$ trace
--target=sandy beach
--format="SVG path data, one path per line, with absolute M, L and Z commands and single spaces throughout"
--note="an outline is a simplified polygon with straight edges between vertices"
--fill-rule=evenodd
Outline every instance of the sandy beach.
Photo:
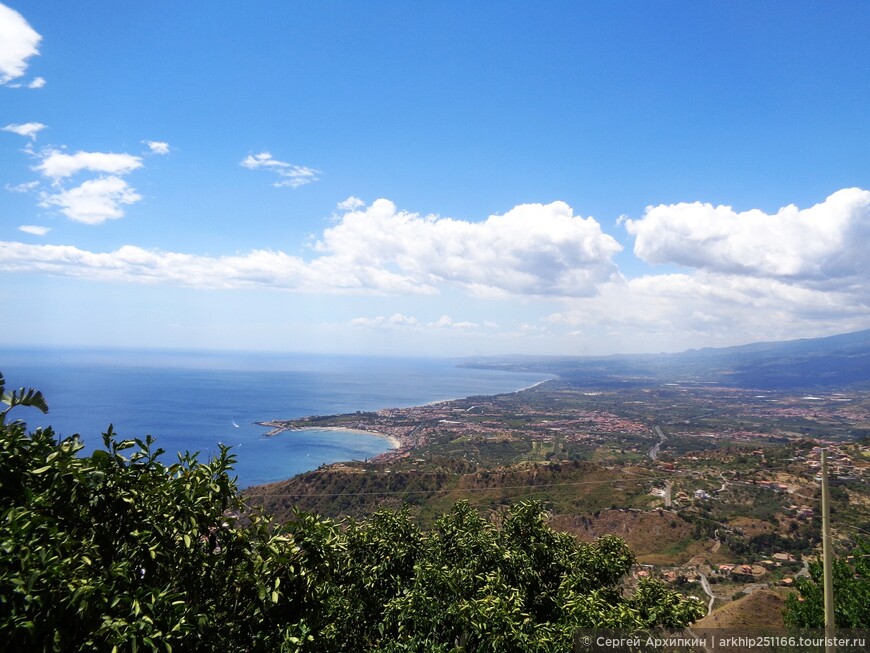
M 315 431 L 319 430 L 326 431 L 336 431 L 361 434 L 375 436 L 387 440 L 391 445 L 393 449 L 397 449 L 401 447 L 401 441 L 397 438 L 388 434 L 377 431 L 357 428 L 339 427 L 325 426 L 327 427 L 320 427 L 304 429 L 293 429 L 296 430 L 304 430 Z
M 403 445 L 397 437 L 378 431 L 359 428 L 354 428 L 335 426 L 307 426 L 303 427 L 287 426 L 271 422 L 257 422 L 259 426 L 273 427 L 270 431 L 265 434 L 266 437 L 272 437 L 284 432 L 293 431 L 329 431 L 353 433 L 374 436 L 387 440 L 393 449 L 398 449 Z

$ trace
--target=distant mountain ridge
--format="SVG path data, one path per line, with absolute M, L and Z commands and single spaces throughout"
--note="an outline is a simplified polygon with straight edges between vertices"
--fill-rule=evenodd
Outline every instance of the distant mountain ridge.
M 870 388 L 870 329 L 860 331 L 825 337 L 775 342 L 761 342 L 723 348 L 704 348 L 669 354 L 641 354 L 592 357 L 521 356 L 479 359 L 465 363 L 471 367 L 556 373 L 563 381 L 573 385 L 611 387 L 653 383 L 713 383 L 739 387 L 753 387 L 766 390 L 862 387 Z

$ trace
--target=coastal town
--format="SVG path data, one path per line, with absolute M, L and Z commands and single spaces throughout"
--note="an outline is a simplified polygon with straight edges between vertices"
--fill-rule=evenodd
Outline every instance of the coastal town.
M 346 429 L 389 437 L 395 448 L 371 460 L 333 464 L 276 486 L 294 489 L 293 504 L 340 516 L 385 505 L 407 504 L 425 520 L 428 504 L 443 505 L 450 500 L 467 500 L 487 510 L 524 497 L 514 486 L 528 482 L 526 495 L 543 500 L 551 512 L 551 525 L 588 541 L 608 532 L 624 537 L 638 557 L 633 578 L 655 577 L 715 608 L 757 591 L 786 592 L 818 556 L 820 453 L 827 449 L 836 515 L 833 530 L 840 550 L 846 552 L 857 534 L 870 530 L 870 393 L 858 391 L 812 395 L 754 391 L 705 385 L 666 385 L 620 390 L 579 388 L 554 380 L 520 392 L 440 402 L 416 407 L 262 422 L 272 438 L 298 429 Z M 338 504 L 306 496 L 313 486 L 321 496 L 326 487 L 344 495 Z M 500 492 L 495 478 L 514 489 Z

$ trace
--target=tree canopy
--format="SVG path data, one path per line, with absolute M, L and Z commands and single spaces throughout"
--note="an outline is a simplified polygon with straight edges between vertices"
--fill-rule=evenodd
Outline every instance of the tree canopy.
M 860 539 L 849 558 L 834 557 L 832 561 L 832 571 L 835 624 L 837 628 L 870 628 L 870 540 Z M 803 628 L 824 628 L 824 604 L 823 571 L 822 563 L 817 561 L 809 564 L 809 577 L 798 577 L 795 583 L 800 595 L 790 595 L 787 600 L 784 612 L 785 625 Z
M 44 397 L 31 389 L 7 393 L 0 374 L 1 401 L 9 406 L 0 415 L 0 629 L 10 649 L 56 651 L 112 650 L 293 651 L 569 651 L 577 629 L 681 627 L 705 612 L 700 602 L 684 598 L 654 581 L 644 581 L 630 594 L 623 585 L 635 558 L 620 539 L 606 535 L 594 543 L 581 543 L 548 527 L 540 503 L 517 503 L 499 520 L 487 519 L 463 502 L 441 517 L 431 531 L 420 530 L 406 511 L 380 511 L 365 519 L 340 523 L 300 512 L 285 525 L 244 506 L 231 475 L 234 458 L 227 448 L 207 462 L 188 452 L 166 465 L 152 439 L 117 439 L 110 425 L 103 437 L 103 447 L 86 456 L 79 436 L 57 438 L 51 428 L 29 431 L 24 421 L 6 419 L 13 406 L 29 406 L 48 411 Z

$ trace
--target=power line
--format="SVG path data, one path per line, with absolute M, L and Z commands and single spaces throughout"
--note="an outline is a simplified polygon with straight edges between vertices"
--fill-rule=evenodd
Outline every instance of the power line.
M 457 493 L 459 494 L 505 490 L 545 488 L 591 485 L 616 485 L 620 483 L 654 482 L 667 480 L 675 476 L 688 476 L 689 472 L 680 470 L 666 475 L 656 475 L 642 476 L 627 470 L 622 470 L 623 474 L 635 476 L 635 478 L 593 481 L 577 481 L 557 483 L 549 483 L 506 485 L 498 485 L 490 487 L 445 487 L 429 489 L 407 490 L 384 490 L 361 492 L 327 492 L 319 493 L 275 491 L 243 491 L 242 495 L 250 497 L 329 497 L 352 496 L 380 496 L 420 494 Z M 418 478 L 423 475 L 436 476 L 443 474 L 438 472 L 409 472 Z M 467 474 L 448 475 L 449 479 L 472 478 L 477 475 Z M 791 494 L 807 500 L 818 500 L 817 498 L 805 497 L 803 495 Z
M 524 484 L 516 485 L 501 485 L 489 487 L 452 487 L 433 489 L 409 490 L 389 490 L 366 492 L 310 493 L 266 492 L 243 492 L 244 496 L 256 497 L 275 496 L 300 497 L 325 497 L 356 496 L 422 494 L 488 492 L 510 489 L 528 489 L 590 485 L 616 485 L 620 483 L 637 483 L 647 480 L 660 480 L 656 478 L 650 478 L 642 477 L 635 479 L 608 480 L 596 481 L 581 481 L 561 483 Z
M 636 472 L 623 469 L 620 473 L 636 477 L 635 478 L 577 481 L 554 483 L 499 485 L 488 487 L 444 487 L 425 489 L 384 490 L 351 492 L 288 492 L 284 490 L 268 491 L 242 491 L 243 496 L 253 498 L 282 497 L 301 497 L 319 498 L 351 496 L 394 496 L 448 494 L 472 494 L 486 492 L 498 492 L 504 490 L 533 490 L 540 488 L 573 487 L 601 485 L 611 485 L 615 487 L 621 483 L 658 482 L 667 480 L 675 476 L 687 478 L 693 473 L 689 470 L 674 470 L 665 475 L 641 475 Z M 792 470 L 795 464 L 749 470 L 743 470 L 739 473 L 750 475 L 771 471 Z M 409 476 L 419 478 L 423 476 L 443 476 L 445 472 L 434 472 L 408 471 Z M 460 480 L 464 478 L 475 478 L 478 474 L 447 474 L 449 480 Z M 819 497 L 808 497 L 794 492 L 787 495 L 815 502 L 819 501 Z M 736 481 L 732 478 L 729 483 L 750 483 L 741 479 Z
M 840 522 L 836 522 L 832 524 L 838 528 L 842 527 L 851 529 L 870 535 L 870 531 L 861 528 L 853 525 Z

